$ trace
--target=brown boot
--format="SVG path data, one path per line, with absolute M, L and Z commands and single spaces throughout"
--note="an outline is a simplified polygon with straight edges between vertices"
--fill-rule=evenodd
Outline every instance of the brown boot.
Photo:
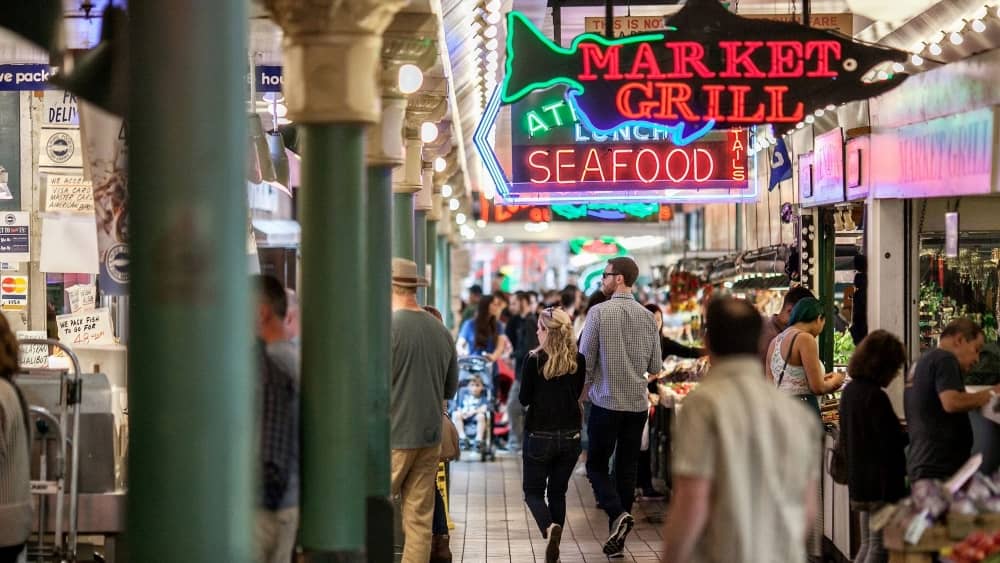
M 450 550 L 450 536 L 446 534 L 442 535 L 433 535 L 432 539 L 431 554 L 429 563 L 452 563 L 452 554 Z

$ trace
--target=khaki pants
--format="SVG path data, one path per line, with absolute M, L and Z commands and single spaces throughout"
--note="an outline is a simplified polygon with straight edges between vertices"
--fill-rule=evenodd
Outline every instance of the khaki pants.
M 257 509 L 254 536 L 257 563 L 290 563 L 295 548 L 299 519 L 299 508 L 295 507 L 274 511 Z
M 426 563 L 430 558 L 435 485 L 439 460 L 440 444 L 429 448 L 409 449 L 394 449 L 391 454 L 392 470 L 392 495 L 400 494 L 402 498 L 402 516 L 405 541 L 402 563 Z

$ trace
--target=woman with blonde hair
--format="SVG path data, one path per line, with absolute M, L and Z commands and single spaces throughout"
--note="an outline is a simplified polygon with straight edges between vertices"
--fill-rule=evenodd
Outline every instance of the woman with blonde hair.
M 539 347 L 530 353 L 523 363 L 519 400 L 526 409 L 525 430 L 526 437 L 523 448 L 523 489 L 526 502 L 543 536 L 548 539 L 545 563 L 555 563 L 559 558 L 559 547 L 566 514 L 565 496 L 570 478 L 581 452 L 580 442 L 582 415 L 580 400 L 584 384 L 586 369 L 584 356 L 578 352 L 573 330 L 573 321 L 564 310 L 550 307 L 540 313 L 537 328 Z

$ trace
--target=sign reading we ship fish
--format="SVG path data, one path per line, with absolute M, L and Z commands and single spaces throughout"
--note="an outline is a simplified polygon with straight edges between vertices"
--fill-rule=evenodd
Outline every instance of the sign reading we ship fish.
M 509 13 L 506 74 L 501 91 L 502 102 L 510 105 L 533 91 L 564 86 L 565 98 L 587 129 L 605 135 L 623 126 L 636 124 L 667 129 L 674 143 L 684 146 L 713 128 L 770 124 L 794 124 L 818 108 L 878 95 L 900 84 L 906 76 L 897 74 L 882 82 L 866 83 L 861 78 L 876 65 L 889 61 L 905 61 L 909 55 L 901 51 L 858 43 L 837 34 L 786 22 L 746 19 L 730 12 L 714 0 L 691 0 L 666 22 L 666 31 L 612 39 L 593 34 L 580 35 L 565 49 L 543 36 L 526 17 L 516 12 Z

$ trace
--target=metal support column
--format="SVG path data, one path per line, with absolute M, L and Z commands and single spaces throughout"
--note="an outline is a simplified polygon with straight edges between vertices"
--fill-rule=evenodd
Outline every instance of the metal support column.
M 366 298 L 359 298 L 357 291 L 346 290 L 337 280 L 349 279 L 350 286 L 369 288 L 384 282 L 380 268 L 389 268 L 369 260 L 369 198 L 365 165 L 365 127 L 381 120 L 380 87 L 373 70 L 379 66 L 382 50 L 382 34 L 406 0 L 383 0 L 379 2 L 316 2 L 308 0 L 264 0 L 285 34 L 285 95 L 289 118 L 302 124 L 302 277 L 301 284 L 302 372 L 301 395 L 302 490 L 299 535 L 302 562 L 365 562 L 366 519 L 365 514 L 369 475 L 358 463 L 367 459 L 368 436 L 365 427 L 370 408 L 365 386 L 359 387 L 359 376 L 372 368 L 363 352 L 368 349 L 371 326 L 378 321 Z
M 414 212 L 414 260 L 417 266 L 418 275 L 423 276 L 426 268 L 427 260 L 427 243 L 426 239 L 427 225 L 427 211 L 419 209 Z M 427 304 L 427 298 L 428 288 L 418 288 L 417 295 L 418 302 L 422 305 Z
M 131 560 L 205 563 L 254 560 L 250 535 L 255 494 L 252 439 L 255 368 L 252 364 L 250 300 L 246 261 L 247 209 L 245 178 L 247 141 L 246 84 L 247 3 L 235 0 L 205 3 L 192 0 L 169 2 L 135 2 L 129 8 L 130 43 L 129 188 L 132 297 L 129 388 L 130 430 L 127 521 Z
M 415 251 L 414 228 L 415 223 L 414 196 L 412 192 L 404 192 L 394 191 L 392 199 L 393 205 L 392 215 L 393 219 L 392 231 L 393 235 L 392 252 L 393 256 L 411 259 L 415 259 Z
M 829 372 L 833 367 L 835 314 L 834 309 L 835 275 L 835 249 L 836 233 L 834 223 L 834 208 L 820 208 L 817 213 L 818 217 L 818 262 L 817 296 L 821 299 L 825 310 L 824 314 L 827 321 L 823 332 L 820 336 L 819 345 L 820 358 Z
M 426 262 L 431 268 L 430 285 L 427 289 L 427 297 L 426 304 L 432 306 L 437 306 L 438 301 L 436 293 L 438 289 L 437 240 L 437 219 L 432 219 L 433 215 L 429 213 L 427 221 L 425 232 Z
M 366 544 L 369 561 L 392 561 L 395 538 L 394 511 L 391 499 L 391 458 L 389 421 L 391 338 L 391 281 L 392 235 L 386 225 L 392 214 L 393 170 L 404 162 L 401 128 L 407 101 L 398 90 L 398 62 L 384 61 L 382 76 L 382 119 L 369 136 L 367 153 L 369 202 L 366 223 L 368 285 L 367 306 L 370 313 L 366 355 L 369 366 L 363 379 L 367 387 L 367 403 L 368 441 L 366 471 L 367 475 L 367 521 Z

